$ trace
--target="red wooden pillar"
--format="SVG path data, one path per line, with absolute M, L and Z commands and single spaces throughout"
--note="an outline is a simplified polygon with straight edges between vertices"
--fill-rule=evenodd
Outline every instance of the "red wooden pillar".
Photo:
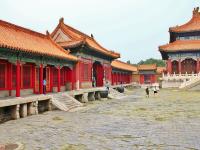
M 43 94 L 43 64 L 40 65 L 39 76 L 39 93 L 42 94 Z
M 80 59 L 75 65 L 74 69 L 73 70 L 74 74 L 73 72 L 74 77 L 74 81 L 75 89 L 79 89 L 80 87 L 81 82 L 80 84 L 81 81 L 79 80 L 81 79 L 80 75 L 81 75 L 80 71 L 81 67 L 80 69 L 81 64 Z
M 21 83 L 21 75 L 20 62 L 21 61 L 17 60 L 16 65 L 17 65 L 16 68 L 16 97 L 20 97 L 20 93 Z
M 8 62 L 7 67 L 8 68 L 7 75 L 7 83 L 9 92 L 9 96 L 11 96 L 12 84 L 12 73 L 11 68 L 12 70 L 11 65 L 12 67 L 11 63 Z
M 113 86 L 114 84 L 114 75 L 115 74 L 111 73 L 111 76 L 112 80 L 111 78 L 112 84 Z
M 180 75 L 181 73 L 181 59 L 179 59 L 178 64 L 178 69 Z
M 57 71 L 58 69 L 58 83 L 57 92 L 60 92 L 60 86 L 61 80 L 60 71 L 60 67 L 59 65 Z
M 197 67 L 196 65 L 197 69 L 196 67 L 196 72 L 199 73 L 199 68 L 200 70 L 199 66 L 200 68 L 199 63 L 199 58 L 197 58 Z
M 50 91 L 53 91 L 53 67 L 50 67 Z
M 172 64 L 171 59 L 168 59 L 167 62 L 167 71 L 170 75 L 172 72 Z
M 119 73 L 119 80 L 120 84 L 119 82 L 120 85 L 122 80 L 122 75 L 123 74 Z
M 36 93 L 35 88 L 35 77 L 36 79 L 35 74 L 36 69 L 34 64 L 32 67 L 32 83 L 33 93 Z
M 119 83 L 119 73 L 117 73 L 117 84 L 116 85 L 120 84 Z
M 70 73 L 69 77 L 70 75 L 70 81 L 68 82 L 71 82 L 71 90 L 74 90 L 74 68 L 71 68 L 73 69 L 69 71 Z

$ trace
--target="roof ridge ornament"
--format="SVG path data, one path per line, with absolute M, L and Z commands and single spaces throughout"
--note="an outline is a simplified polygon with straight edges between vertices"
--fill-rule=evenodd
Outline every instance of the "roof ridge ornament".
M 46 35 L 49 36 L 50 36 L 50 34 L 48 30 L 46 30 Z
M 91 33 L 91 38 L 94 39 L 94 35 L 92 34 Z
M 200 16 L 199 7 L 195 7 L 197 8 L 194 8 L 193 12 L 193 16 Z
M 59 20 L 59 23 L 64 23 L 64 18 L 62 16 Z

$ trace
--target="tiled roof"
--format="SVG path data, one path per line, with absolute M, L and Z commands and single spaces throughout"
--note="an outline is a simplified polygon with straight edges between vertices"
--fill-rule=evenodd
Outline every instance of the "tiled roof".
M 115 58 L 119 58 L 120 56 L 120 54 L 110 50 L 108 50 L 101 46 L 94 38 L 87 35 L 86 34 L 79 31 L 68 25 L 64 24 L 64 20 L 65 19 L 61 18 L 58 25 L 54 31 L 52 32 L 51 36 L 53 37 L 60 28 L 68 37 L 69 37 L 71 42 L 67 44 L 66 42 L 64 46 L 66 48 L 70 48 L 72 46 L 73 40 L 76 46 L 76 41 L 81 41 L 85 44 L 86 44 L 93 49 L 99 52 L 112 57 Z
M 8 48 L 13 50 L 26 52 L 29 53 L 33 53 L 41 55 L 45 55 L 50 56 L 62 58 L 76 61 L 77 59 L 76 57 L 69 54 L 69 52 L 67 52 L 61 47 L 57 44 L 51 39 L 50 35 L 46 35 L 27 29 L 10 23 L 0 20 L 0 47 L 3 48 Z
M 59 42 L 58 43 L 61 47 L 66 48 L 73 48 L 79 46 L 83 44 L 83 41 L 81 40 L 73 40 L 73 41 Z
M 147 70 L 156 70 L 157 68 L 156 64 L 142 64 L 144 65 L 139 65 L 138 68 L 139 71 L 141 71 L 144 70 L 142 71 Z
M 115 68 L 128 71 L 135 72 L 137 71 L 137 67 L 134 66 L 126 63 L 118 60 L 114 60 L 113 62 L 112 60 L 111 66 Z
M 200 40 L 178 40 L 176 41 L 159 47 L 160 52 L 161 51 L 171 52 L 182 51 L 193 51 L 200 50 Z
M 172 27 L 168 30 L 171 32 L 187 32 L 196 31 L 200 31 L 200 14 L 198 6 L 197 8 L 194 8 L 193 12 L 193 16 L 191 20 L 185 24 L 180 26 Z
M 163 73 L 166 69 L 166 67 L 157 67 L 157 73 L 159 74 Z

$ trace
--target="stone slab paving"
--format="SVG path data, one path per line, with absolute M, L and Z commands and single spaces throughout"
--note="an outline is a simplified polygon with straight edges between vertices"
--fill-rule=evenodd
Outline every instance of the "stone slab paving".
M 14 143 L 19 142 L 24 144 L 26 150 L 57 150 L 61 149 L 100 150 L 138 150 L 143 149 L 184 150 L 191 150 L 200 149 L 200 92 L 183 92 L 172 90 L 161 90 L 157 96 L 150 95 L 150 98 L 146 98 L 145 95 L 144 90 L 138 89 L 132 92 L 129 96 L 123 99 L 114 100 L 96 101 L 88 103 L 86 107 L 75 112 L 70 112 L 54 111 L 17 120 L 10 121 L 0 125 L 0 144 L 9 143 Z

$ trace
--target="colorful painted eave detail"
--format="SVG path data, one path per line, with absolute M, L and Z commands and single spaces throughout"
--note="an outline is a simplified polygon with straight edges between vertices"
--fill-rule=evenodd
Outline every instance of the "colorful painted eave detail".
M 41 55 L 55 57 L 69 60 L 73 61 L 77 61 L 77 57 L 71 55 L 61 47 L 52 40 L 49 34 L 45 35 L 19 26 L 12 24 L 2 20 L 0 20 L 0 47 L 3 48 L 7 48 L 12 50 Z
M 61 46 L 65 48 L 69 48 L 73 47 L 80 46 L 79 44 L 83 44 L 88 45 L 91 49 L 95 49 L 94 50 L 109 56 L 115 58 L 120 58 L 120 54 L 110 50 L 108 50 L 101 46 L 94 38 L 89 36 L 84 33 L 79 31 L 80 30 L 74 29 L 74 28 L 70 26 L 65 24 L 63 18 L 61 18 L 58 25 L 54 31 L 52 32 L 51 37 L 53 37 L 60 28 L 70 39 L 70 41 L 67 41 L 63 43 L 57 43 Z
M 187 32 L 200 31 L 200 16 L 199 7 L 195 8 L 194 8 L 193 12 L 193 16 L 191 20 L 185 24 L 180 26 L 171 27 L 169 30 L 171 32 L 179 33 L 183 32 Z
M 168 52 L 186 51 L 195 51 L 200 50 L 200 40 L 178 40 L 173 42 L 159 47 L 159 51 Z
M 111 66 L 115 68 L 128 71 L 135 72 L 137 71 L 137 67 L 134 66 L 126 63 L 118 60 L 114 60 L 113 62 L 112 60 Z

